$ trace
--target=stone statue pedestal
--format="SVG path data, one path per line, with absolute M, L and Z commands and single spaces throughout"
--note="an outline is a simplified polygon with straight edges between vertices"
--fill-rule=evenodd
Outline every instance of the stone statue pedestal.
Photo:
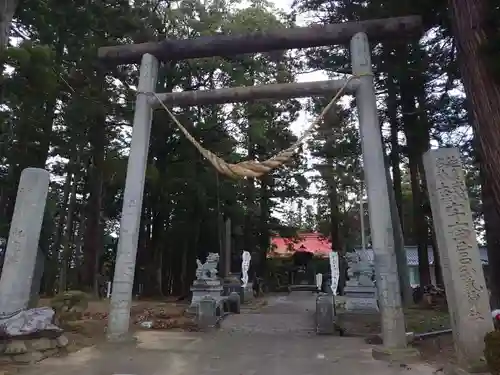
M 351 314 L 379 314 L 379 309 L 377 299 L 372 297 L 358 297 L 340 296 L 335 297 L 335 304 L 338 315 Z
M 253 289 L 253 285 L 251 281 L 247 283 L 246 287 L 243 286 L 238 273 L 233 273 L 224 279 L 223 290 L 223 296 L 229 296 L 232 292 L 236 292 L 240 296 L 240 300 L 241 304 L 242 304 L 251 300 L 254 298 Z
M 354 280 L 350 283 L 348 282 L 344 289 L 344 295 L 342 299 L 343 303 L 343 311 L 347 313 L 362 314 L 378 313 L 379 311 L 377 300 L 377 290 L 373 283 L 370 285 L 361 285 L 358 281 Z
M 376 298 L 370 297 L 347 297 L 345 301 L 345 312 L 349 313 L 358 314 L 375 314 L 379 313 L 378 302 Z
M 351 285 L 347 285 L 344 289 L 344 297 L 345 303 L 344 308 L 345 312 L 354 313 L 377 313 L 379 312 L 377 300 L 377 288 L 373 285 L 363 285 L 352 283 Z
M 339 300 L 339 310 L 344 313 L 361 314 L 379 314 L 377 294 L 377 289 L 372 279 L 374 271 L 373 265 L 362 252 L 356 252 L 348 258 L 349 272 L 349 278 L 344 289 L 344 295 Z
M 349 297 L 368 298 L 376 298 L 377 296 L 377 290 L 375 286 L 359 285 L 354 285 L 347 283 L 347 284 L 344 288 L 344 295 Z
M 223 287 L 220 279 L 216 279 L 214 280 L 195 280 L 191 288 L 192 296 L 191 303 L 187 311 L 189 313 L 196 313 L 197 306 L 202 298 L 206 297 L 210 297 L 214 299 L 217 303 L 223 298 Z

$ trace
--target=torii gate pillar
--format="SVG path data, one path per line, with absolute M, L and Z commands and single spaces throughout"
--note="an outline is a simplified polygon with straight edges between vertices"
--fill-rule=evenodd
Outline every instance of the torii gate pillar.
M 115 269 L 112 287 L 111 304 L 107 334 L 108 341 L 125 341 L 129 339 L 130 312 L 136 260 L 144 188 L 153 112 L 147 93 L 155 91 L 158 72 L 158 60 L 152 54 L 145 54 L 142 58 L 138 88 L 138 92 L 136 100 L 131 143 L 128 161 L 122 212 Z
M 367 188 L 369 215 L 373 248 L 375 259 L 376 280 L 381 317 L 383 347 L 372 350 L 374 357 L 379 358 L 387 356 L 392 357 L 394 351 L 403 352 L 405 357 L 414 353 L 418 357 L 418 352 L 407 348 L 405 321 L 402 306 L 393 233 L 389 195 L 389 187 L 387 181 L 385 163 L 380 126 L 376 104 L 376 98 L 372 73 L 370 48 L 367 35 L 363 33 L 357 33 L 352 37 L 350 46 L 353 74 L 359 76 L 359 84 L 356 94 L 365 178 Z

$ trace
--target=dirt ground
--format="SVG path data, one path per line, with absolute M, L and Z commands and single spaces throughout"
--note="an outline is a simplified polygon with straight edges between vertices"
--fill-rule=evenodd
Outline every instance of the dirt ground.
M 196 328 L 191 320 L 183 315 L 186 305 L 185 303 L 178 303 L 173 300 L 166 299 L 163 301 L 133 301 L 131 312 L 131 321 L 130 330 L 133 331 L 143 329 L 140 323 L 148 321 L 153 323 L 153 328 L 159 329 L 182 330 L 194 330 Z M 84 347 L 88 347 L 99 343 L 105 340 L 105 337 L 109 307 L 109 300 L 90 300 L 81 320 L 64 323 L 65 335 L 69 341 L 67 348 L 67 352 L 74 352 L 79 350 Z M 0 375 L 9 375 L 14 374 L 27 365 L 4 364 L 0 362 Z M 39 305 L 44 306 L 50 305 L 50 299 L 41 299 Z
M 186 305 L 185 303 L 177 303 L 173 300 L 167 300 L 161 301 L 133 301 L 131 313 L 130 331 L 134 331 L 142 328 L 140 323 L 149 322 L 153 324 L 152 328 L 159 329 L 186 330 L 194 330 L 196 328 L 191 320 L 183 315 Z M 90 301 L 88 307 L 84 313 L 81 320 L 70 322 L 64 327 L 65 333 L 69 340 L 68 351 L 76 351 L 84 347 L 93 345 L 98 343 L 105 339 L 109 306 L 109 300 L 100 300 L 98 301 Z
M 162 301 L 141 300 L 133 301 L 131 311 L 130 332 L 147 328 L 141 327 L 141 323 L 146 322 L 152 322 L 152 329 L 166 329 L 171 330 L 194 331 L 197 329 L 191 318 L 184 316 L 184 312 L 187 307 L 187 302 L 177 302 L 176 298 L 167 298 Z M 109 300 L 97 300 L 89 301 L 88 306 L 81 320 L 70 322 L 64 327 L 66 335 L 70 342 L 68 346 L 68 351 L 73 352 L 85 347 L 99 343 L 105 339 L 106 330 L 109 307 Z M 256 300 L 250 304 L 246 304 L 242 309 L 256 311 L 267 302 L 263 300 Z M 41 306 L 49 305 L 50 300 L 42 300 L 40 302 Z
M 430 332 L 440 331 L 450 329 L 449 313 L 444 311 L 431 309 L 414 308 L 405 310 L 407 330 L 419 334 Z M 419 349 L 422 355 L 423 359 L 431 363 L 439 365 L 443 365 L 447 363 L 454 363 L 456 360 L 452 335 L 451 333 L 440 334 L 440 335 L 421 339 L 414 342 L 413 346 Z
M 153 327 L 157 329 L 188 330 L 194 330 L 191 320 L 182 316 L 187 304 L 177 303 L 173 300 L 160 301 L 134 301 L 131 313 L 131 330 L 141 329 L 140 322 L 147 321 L 155 321 Z M 93 345 L 105 339 L 105 332 L 109 307 L 109 300 L 91 301 L 82 321 L 72 322 L 73 329 L 67 331 L 66 335 L 70 341 L 69 350 L 76 351 L 83 347 Z M 449 315 L 448 313 L 438 309 L 414 307 L 405 310 L 405 315 L 408 332 L 423 333 L 445 330 L 450 328 Z M 421 351 L 424 360 L 434 364 L 443 364 L 456 361 L 451 332 L 430 338 L 415 341 L 413 345 Z M 380 333 L 380 321 L 377 317 L 376 321 L 356 322 L 356 330 L 365 331 L 361 334 Z M 258 313 L 260 308 L 266 305 L 266 300 L 255 300 L 252 305 L 245 305 L 246 313 Z
M 140 326 L 142 322 L 152 322 L 152 329 L 162 329 L 191 331 L 196 329 L 191 319 L 185 317 L 183 313 L 187 306 L 185 302 L 180 303 L 173 299 L 166 299 L 162 301 L 134 301 L 131 310 L 131 331 L 146 329 Z M 109 300 L 89 301 L 88 307 L 84 313 L 81 320 L 70 322 L 64 327 L 66 336 L 69 340 L 68 351 L 73 352 L 85 347 L 92 346 L 105 340 L 106 327 L 109 308 Z M 449 328 L 449 313 L 431 309 L 413 308 L 405 311 L 407 326 L 407 331 L 418 333 L 437 331 Z M 414 346 L 421 351 L 423 359 L 433 364 L 442 364 L 455 361 L 453 342 L 451 334 L 446 334 L 415 342 Z M 360 317 L 349 321 L 349 333 L 363 336 L 380 332 L 380 322 L 379 318 Z M 266 305 L 266 299 L 255 300 L 253 304 L 243 306 L 247 313 L 258 313 L 260 308 Z M 0 364 L 0 375 L 15 374 L 22 366 L 4 365 Z M 46 306 L 51 301 L 42 299 L 39 305 Z
M 419 334 L 446 330 L 450 328 L 449 315 L 448 313 L 438 309 L 414 307 L 405 310 L 405 315 L 407 328 L 407 332 L 412 332 Z M 447 333 L 436 336 L 417 340 L 412 345 L 421 351 L 422 357 L 427 362 L 438 365 L 455 361 L 455 357 L 453 345 L 453 341 L 451 333 Z M 346 336 L 362 336 L 372 338 L 381 332 L 380 319 L 378 315 L 351 315 L 347 318 L 342 319 L 341 324 L 346 331 Z M 370 343 L 377 344 L 381 343 L 376 340 Z

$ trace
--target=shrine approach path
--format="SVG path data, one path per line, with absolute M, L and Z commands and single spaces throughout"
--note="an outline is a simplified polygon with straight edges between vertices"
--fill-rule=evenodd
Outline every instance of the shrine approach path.
M 241 314 L 229 316 L 223 321 L 219 330 L 197 333 L 148 330 L 140 331 L 136 334 L 137 344 L 104 345 L 83 349 L 66 357 L 48 359 L 20 373 L 28 375 L 132 375 L 312 375 L 348 374 L 353 375 L 431 375 L 436 371 L 430 366 L 423 363 L 407 365 L 392 364 L 372 359 L 371 354 L 372 346 L 365 344 L 362 338 L 315 335 L 314 328 L 315 295 L 310 292 L 293 292 L 289 295 L 268 296 L 266 305 L 256 310 L 242 308 Z

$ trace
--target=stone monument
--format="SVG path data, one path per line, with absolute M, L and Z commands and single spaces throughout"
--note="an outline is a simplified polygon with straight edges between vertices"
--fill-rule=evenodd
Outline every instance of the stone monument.
M 456 352 L 460 367 L 469 370 L 475 370 L 483 364 L 484 337 L 486 333 L 493 330 L 488 294 L 485 283 L 470 207 L 459 151 L 455 148 L 445 148 L 437 150 L 430 150 L 424 154 L 423 159 L 439 254 L 441 259 L 447 299 Z
M 31 294 L 39 292 L 39 278 L 41 277 L 40 262 L 44 260 L 39 251 L 38 246 L 49 184 L 49 174 L 46 170 L 35 168 L 27 168 L 22 171 L 14 209 L 0 282 L 0 337 L 4 343 L 0 352 L 0 361 L 5 362 L 27 363 L 35 362 L 52 355 L 56 354 L 68 344 L 68 340 L 63 334 L 63 330 L 53 324 L 54 310 L 47 307 L 39 308 L 35 306 L 36 301 Z M 38 257 L 38 268 L 36 266 Z
M 330 335 L 334 334 L 335 330 L 335 311 L 334 298 L 335 298 L 333 294 L 320 293 L 316 299 L 316 306 L 315 319 L 316 333 L 322 335 Z
M 15 313 L 26 309 L 29 303 L 38 250 L 38 245 L 45 207 L 49 183 L 49 172 L 45 170 L 36 168 L 26 168 L 21 175 L 9 234 L 4 263 L 0 280 L 0 316 L 9 316 Z
M 198 258 L 197 261 L 196 277 L 191 288 L 192 296 L 191 304 L 187 311 L 190 312 L 195 313 L 197 309 L 199 301 L 204 297 L 211 297 L 218 303 L 223 298 L 222 295 L 223 287 L 221 281 L 217 276 L 217 268 L 219 259 L 219 255 L 216 253 L 209 253 L 205 263 L 202 263 Z
M 203 330 L 212 328 L 216 326 L 217 322 L 217 301 L 210 296 L 202 296 L 199 300 L 196 306 L 197 312 L 196 317 L 196 321 L 199 328 Z

